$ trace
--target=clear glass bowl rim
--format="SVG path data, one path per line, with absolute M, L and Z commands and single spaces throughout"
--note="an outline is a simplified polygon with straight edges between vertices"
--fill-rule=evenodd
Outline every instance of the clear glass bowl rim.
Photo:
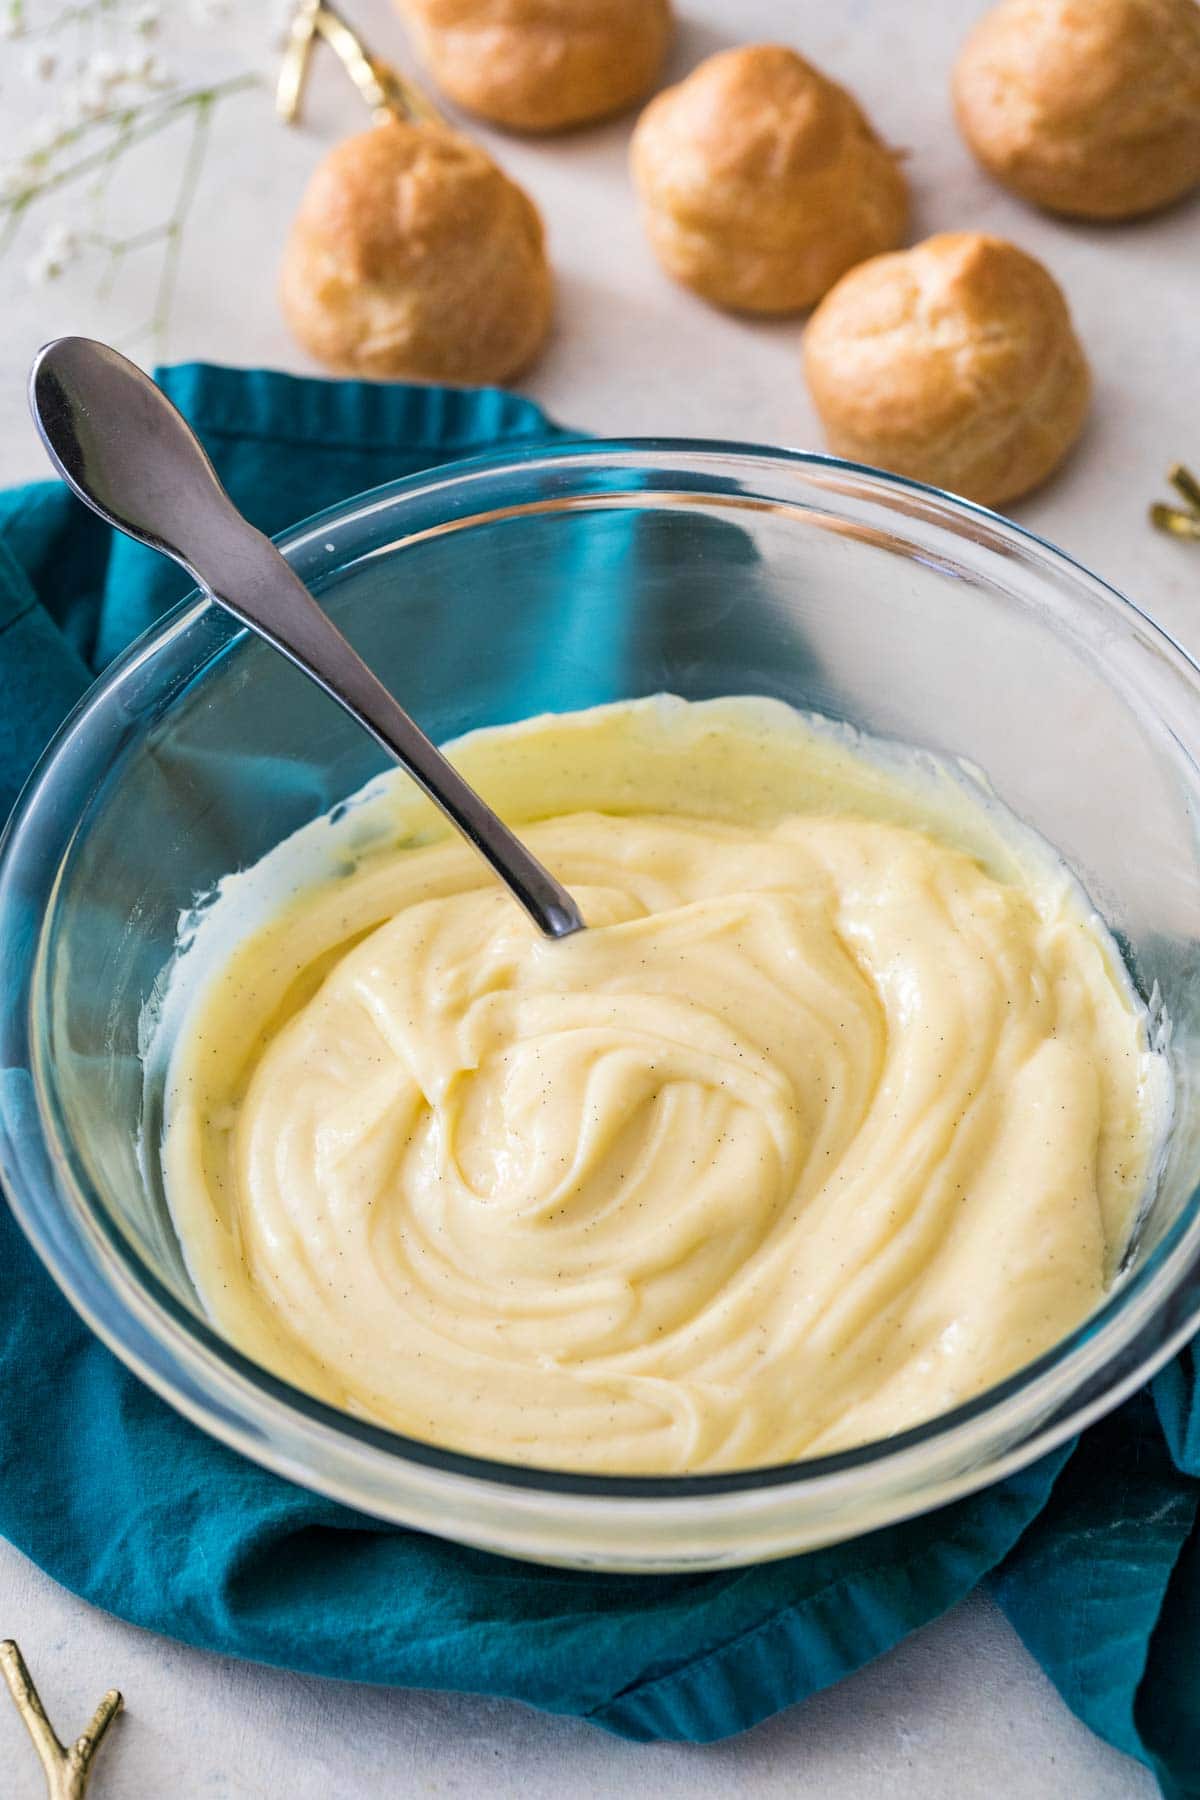
M 244 1356 L 185 1306 L 140 1259 L 87 1183 L 67 1139 L 36 1044 L 45 912 L 36 941 L 10 971 L 11 1040 L 23 1043 L 54 1183 L 54 1196 L 35 1193 L 12 1166 L 0 1167 L 12 1212 L 61 1290 L 100 1339 L 160 1395 L 206 1431 L 290 1478 L 372 1510 L 345 1482 L 321 1473 L 322 1446 L 354 1444 L 366 1457 L 495 1491 L 556 1496 L 566 1503 L 647 1502 L 661 1518 L 678 1502 L 680 1519 L 769 1490 L 779 1502 L 822 1486 L 850 1497 L 861 1475 L 883 1483 L 890 1473 L 908 1494 L 873 1524 L 941 1504 L 1025 1466 L 1119 1403 L 1161 1367 L 1200 1328 L 1200 1187 L 1157 1246 L 1097 1312 L 1048 1352 L 984 1393 L 901 1434 L 827 1457 L 730 1473 L 675 1476 L 596 1476 L 479 1458 L 417 1440 L 341 1411 L 292 1386 Z M 1107 606 L 1133 616 L 1192 683 L 1200 711 L 1200 667 L 1154 619 L 1069 554 L 1002 515 L 916 481 L 819 453 L 708 439 L 633 438 L 542 441 L 454 461 L 348 497 L 279 534 L 275 541 L 292 557 L 314 538 L 375 510 L 438 492 L 456 529 L 488 509 L 455 513 L 449 495 L 493 478 L 578 465 L 644 475 L 681 459 L 711 464 L 715 481 L 728 482 L 730 462 L 844 475 L 873 490 L 879 499 L 906 493 L 930 502 L 957 536 L 968 519 L 994 544 L 1049 563 Z M 148 629 L 97 678 L 49 743 L 22 790 L 0 840 L 0 885 L 20 858 L 22 825 L 37 806 L 68 746 L 78 750 L 92 713 L 126 676 L 205 615 L 212 604 L 193 592 Z M 1011 1449 L 920 1492 L 906 1488 L 928 1450 L 936 1445 L 950 1464 L 955 1440 L 1004 1415 L 1038 1421 Z M 21 870 L 24 893 L 40 892 L 48 908 L 78 821 L 63 820 L 55 866 Z M 317 1467 L 281 1452 L 270 1437 L 271 1419 L 311 1445 Z M 1053 1377 L 1071 1392 L 1046 1408 L 1045 1384 Z M 64 1214 L 78 1243 L 65 1255 L 60 1224 Z M 1183 1295 L 1183 1315 L 1164 1325 L 1163 1310 Z M 634 503 L 673 490 L 633 486 Z M 618 493 L 572 494 L 581 506 L 591 497 L 612 504 Z M 706 489 L 689 486 L 682 497 L 702 502 Z

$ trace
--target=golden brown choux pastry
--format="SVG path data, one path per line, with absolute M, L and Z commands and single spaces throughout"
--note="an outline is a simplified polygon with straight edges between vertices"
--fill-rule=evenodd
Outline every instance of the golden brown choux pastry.
M 961 131 L 980 162 L 1005 185 L 1023 197 L 1052 211 L 1094 219 L 1121 219 L 1163 207 L 1200 183 L 1200 7 L 1195 0 L 1001 0 L 968 37 L 955 69 L 952 91 Z
M 757 313 L 781 313 L 810 307 L 853 264 L 902 242 L 908 215 L 907 185 L 894 155 L 877 137 L 853 98 L 787 47 L 755 44 L 722 52 L 707 59 L 683 82 L 662 92 L 645 109 L 634 132 L 631 157 L 650 242 L 667 273 L 719 306 Z
M 507 380 L 528 364 L 542 345 L 551 320 L 552 284 L 540 215 L 529 197 L 472 141 L 441 127 L 392 120 L 343 141 L 322 160 L 309 183 L 286 245 L 281 274 L 281 301 L 286 321 L 303 347 L 333 370 L 361 376 L 487 383 Z
M 610 115 L 632 105 L 651 89 L 660 71 L 674 28 L 670 0 L 395 0 L 415 35 L 420 55 L 441 90 L 464 109 L 512 130 L 537 133 L 561 130 Z
M 1088 407 L 1091 377 L 1062 293 L 1044 266 L 1009 242 L 976 233 L 948 233 L 932 237 L 907 251 L 876 257 L 846 274 L 816 310 L 804 338 L 806 378 L 832 451 L 849 459 L 874 464 L 993 506 L 1022 495 L 1049 475 L 1079 435 Z

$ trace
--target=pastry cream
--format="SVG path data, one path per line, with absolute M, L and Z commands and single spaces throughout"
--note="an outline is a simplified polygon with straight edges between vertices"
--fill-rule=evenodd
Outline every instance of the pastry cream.
M 688 1472 L 782 1462 L 894 1433 L 980 1391 L 1060 1340 L 1104 1297 L 1146 1189 L 1165 1112 L 1165 1073 L 1111 940 L 1060 863 L 985 797 L 946 771 L 864 748 L 771 702 L 654 700 L 531 722 L 463 739 L 454 757 L 579 898 L 590 929 L 560 942 L 543 941 L 485 869 L 396 775 L 368 802 L 299 835 L 343 866 L 281 907 L 262 870 L 294 885 L 300 863 L 286 845 L 219 898 L 182 966 L 208 962 L 216 920 L 257 927 L 205 982 L 178 1036 L 167 1093 L 166 1178 L 173 1212 L 197 1287 L 219 1328 L 251 1355 L 313 1394 L 417 1437 L 489 1457 L 591 1472 Z

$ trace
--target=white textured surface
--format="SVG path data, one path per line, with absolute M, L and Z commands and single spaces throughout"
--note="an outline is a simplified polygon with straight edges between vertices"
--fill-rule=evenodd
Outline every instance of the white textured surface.
M 122 1685 L 129 1705 L 101 1759 L 95 1800 L 347 1797 L 383 1793 L 541 1797 L 770 1795 L 965 1800 L 1007 1792 L 1026 1800 L 1125 1800 L 1154 1792 L 1149 1776 L 1100 1744 L 1072 1719 L 993 1607 L 977 1599 L 847 1683 L 736 1741 L 712 1748 L 638 1747 L 506 1703 L 325 1685 L 190 1652 L 105 1618 L 58 1590 L 0 1544 L 0 1633 L 21 1639 L 60 1732 L 78 1731 L 107 1684 Z M 1200 205 L 1119 230 L 1067 225 L 1031 214 L 980 177 L 953 131 L 946 84 L 955 46 L 979 1 L 844 0 L 836 6 L 781 0 L 677 0 L 686 17 L 674 63 L 678 73 L 729 41 L 787 40 L 857 90 L 890 140 L 909 148 L 918 234 L 971 225 L 1005 233 L 1044 258 L 1065 287 L 1097 375 L 1096 413 L 1082 448 L 1058 480 L 1016 514 L 1131 594 L 1193 648 L 1200 649 L 1200 550 L 1162 540 L 1144 522 L 1172 458 L 1200 459 L 1193 375 L 1199 343 Z M 797 324 L 753 324 L 716 314 L 660 277 L 641 238 L 625 173 L 628 120 L 556 142 L 488 141 L 544 208 L 561 290 L 556 338 L 526 388 L 560 418 L 596 432 L 740 437 L 809 447 L 820 441 L 799 375 Z M 315 82 L 304 130 L 288 134 L 273 123 L 264 93 L 236 98 L 220 116 L 185 246 L 169 356 L 306 369 L 276 317 L 273 278 L 280 244 L 305 175 L 324 146 L 362 122 L 353 93 L 326 67 Z M 44 470 L 24 409 L 24 372 L 36 343 L 65 329 L 122 339 L 148 312 L 154 253 L 130 263 L 110 302 L 100 303 L 86 269 L 49 288 L 27 290 L 20 277 L 31 235 L 0 267 L 0 482 Z M 178 3 L 164 37 L 166 54 L 200 56 L 215 75 L 264 58 L 267 9 L 248 5 L 202 40 Z M 163 142 L 131 165 L 113 211 L 133 228 L 165 212 L 182 146 Z M 42 1784 L 19 1722 L 0 1694 L 0 1794 L 34 1800 Z M 20 117 L 35 118 L 45 98 L 16 79 L 17 52 L 0 44 L 3 154 L 20 145 Z M 344 0 L 384 53 L 403 59 L 402 38 L 385 0 Z M 46 217 L 76 217 L 66 200 Z
M 464 1800 L 720 1800 L 737 1794 L 792 1800 L 990 1800 L 1152 1800 L 1156 1784 L 1138 1766 L 1104 1747 L 1071 1717 L 990 1601 L 974 1599 L 840 1686 L 734 1740 L 713 1746 L 632 1745 L 583 1723 L 546 1717 L 516 1704 L 469 1697 L 349 1687 L 265 1670 L 192 1651 L 108 1619 L 58 1590 L 6 1546 L 0 1546 L 0 1634 L 17 1633 L 59 1736 L 77 1733 L 107 1686 L 120 1685 L 128 1705 L 99 1756 L 90 1800 L 359 1800 L 377 1796 L 462 1796 Z M 19 1720 L 0 1692 L 0 1793 L 8 1800 L 37 1800 L 41 1776 Z

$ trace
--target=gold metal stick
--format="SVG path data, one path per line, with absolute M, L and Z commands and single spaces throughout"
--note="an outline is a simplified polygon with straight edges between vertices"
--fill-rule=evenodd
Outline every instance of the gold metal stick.
M 311 59 L 311 52 L 321 0 L 297 0 L 289 24 L 287 41 L 279 73 L 276 91 L 276 111 L 285 123 L 293 123 L 299 115 Z
M 83 1800 L 90 1777 L 96 1752 L 123 1703 L 122 1694 L 111 1688 L 103 1697 L 85 1730 L 68 1749 L 59 1741 L 51 1725 L 18 1645 L 12 1640 L 4 1640 L 0 1645 L 0 1670 L 32 1739 L 46 1776 L 48 1800 Z
M 1180 463 L 1175 463 L 1168 472 L 1168 479 L 1184 500 L 1189 509 L 1200 517 L 1200 482 L 1186 466 Z
M 321 37 L 337 55 L 378 124 L 394 118 L 417 122 L 442 123 L 441 117 L 421 91 L 387 63 L 370 52 L 359 35 L 327 0 L 297 0 L 276 90 L 276 108 L 281 119 L 292 124 L 298 117 L 315 38 Z
M 1155 503 L 1150 510 L 1151 521 L 1159 529 L 1180 539 L 1200 541 L 1200 516 L 1163 503 Z
M 1155 527 L 1177 538 L 1200 541 L 1200 481 L 1184 464 L 1176 463 L 1168 470 L 1168 480 L 1185 503 L 1183 507 L 1158 501 L 1150 507 L 1150 518 Z

